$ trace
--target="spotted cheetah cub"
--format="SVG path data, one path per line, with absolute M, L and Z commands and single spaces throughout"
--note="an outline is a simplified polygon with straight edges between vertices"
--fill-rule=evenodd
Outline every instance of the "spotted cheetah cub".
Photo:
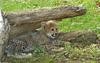
M 7 47 L 6 45 L 5 53 L 9 56 L 14 56 L 16 53 L 18 57 L 19 54 L 21 56 L 22 53 L 28 53 L 26 52 L 30 53 L 28 52 L 33 51 L 33 45 L 36 43 L 41 44 L 52 43 L 52 41 L 56 39 L 58 31 L 57 25 L 53 20 L 49 20 L 51 21 L 43 22 L 41 24 L 41 28 L 35 31 L 29 32 L 25 34 L 22 35 L 10 40 L 8 43 Z

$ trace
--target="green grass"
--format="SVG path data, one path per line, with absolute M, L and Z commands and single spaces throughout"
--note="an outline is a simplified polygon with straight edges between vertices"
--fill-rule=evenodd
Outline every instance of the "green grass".
M 2 10 L 6 12 L 15 11 L 27 9 L 37 8 L 44 7 L 51 7 L 61 5 L 78 5 L 83 4 L 83 8 L 84 6 L 87 10 L 87 13 L 85 15 L 76 17 L 63 19 L 62 21 L 58 23 L 58 28 L 59 26 L 60 31 L 66 31 L 81 30 L 85 30 L 89 29 L 94 31 L 99 34 L 100 34 L 100 9 L 97 9 L 96 7 L 95 0 L 2 0 L 0 3 L 2 4 L 1 6 Z M 71 60 L 75 57 L 76 59 L 77 57 L 81 59 L 78 59 L 82 62 L 81 63 L 83 62 L 88 63 L 97 63 L 99 61 L 100 63 L 100 61 L 95 58 L 100 58 L 100 49 L 94 46 L 94 45 L 98 46 L 96 44 L 92 44 L 92 45 L 85 48 L 79 48 L 75 47 L 73 48 L 71 44 L 66 44 L 65 49 L 65 51 L 61 52 L 61 54 L 59 53 L 56 54 L 56 56 L 58 56 L 62 54 L 64 54 L 62 53 L 66 51 L 66 55 L 68 53 L 70 53 L 70 56 L 69 54 L 67 59 L 69 60 L 69 63 L 73 63 L 74 61 L 74 63 L 78 60 L 73 60 L 73 61 Z M 29 63 L 27 62 L 32 63 L 30 62 L 39 63 L 55 63 L 55 61 L 57 60 L 53 59 L 52 55 L 47 54 L 43 54 L 41 55 L 40 53 L 40 56 L 37 56 L 33 58 L 25 60 L 12 60 L 12 63 L 22 63 L 24 62 Z M 87 60 L 86 57 L 92 57 L 92 60 L 90 59 Z M 62 57 L 59 59 L 63 59 L 63 55 Z M 35 60 L 39 59 L 38 60 L 38 61 Z M 38 51 L 40 50 L 35 50 Z M 70 62 L 71 61 L 73 62 Z

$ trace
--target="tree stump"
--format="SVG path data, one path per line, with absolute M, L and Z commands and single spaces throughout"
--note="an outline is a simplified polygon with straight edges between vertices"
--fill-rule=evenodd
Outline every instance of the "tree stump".
M 1 10 L 0 11 L 0 61 L 1 61 L 3 56 L 4 50 L 3 52 L 5 44 L 7 43 L 9 36 L 9 32 L 10 31 L 9 27 L 10 29 L 9 24 L 6 18 L 3 18 L 3 14 Z

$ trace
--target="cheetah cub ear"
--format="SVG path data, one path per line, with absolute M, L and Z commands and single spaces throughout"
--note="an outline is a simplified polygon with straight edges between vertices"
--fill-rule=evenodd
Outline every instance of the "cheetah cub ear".
M 41 22 L 41 26 L 43 30 L 44 28 L 45 30 L 46 22 Z

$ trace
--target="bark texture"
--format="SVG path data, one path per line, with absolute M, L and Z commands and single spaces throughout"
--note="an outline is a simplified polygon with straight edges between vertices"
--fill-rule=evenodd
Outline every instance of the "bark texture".
M 0 61 L 2 61 L 2 59 L 4 51 L 4 47 L 7 42 L 9 37 L 9 33 L 10 29 L 8 28 L 10 28 L 8 22 L 6 18 L 3 18 L 3 14 L 0 10 Z
M 59 33 L 59 35 L 57 39 L 59 40 L 66 41 L 74 43 L 83 43 L 81 42 L 86 43 L 97 43 L 99 39 L 97 36 L 97 34 L 95 32 L 87 30 L 76 30 L 78 31 L 65 32 L 63 32 Z

